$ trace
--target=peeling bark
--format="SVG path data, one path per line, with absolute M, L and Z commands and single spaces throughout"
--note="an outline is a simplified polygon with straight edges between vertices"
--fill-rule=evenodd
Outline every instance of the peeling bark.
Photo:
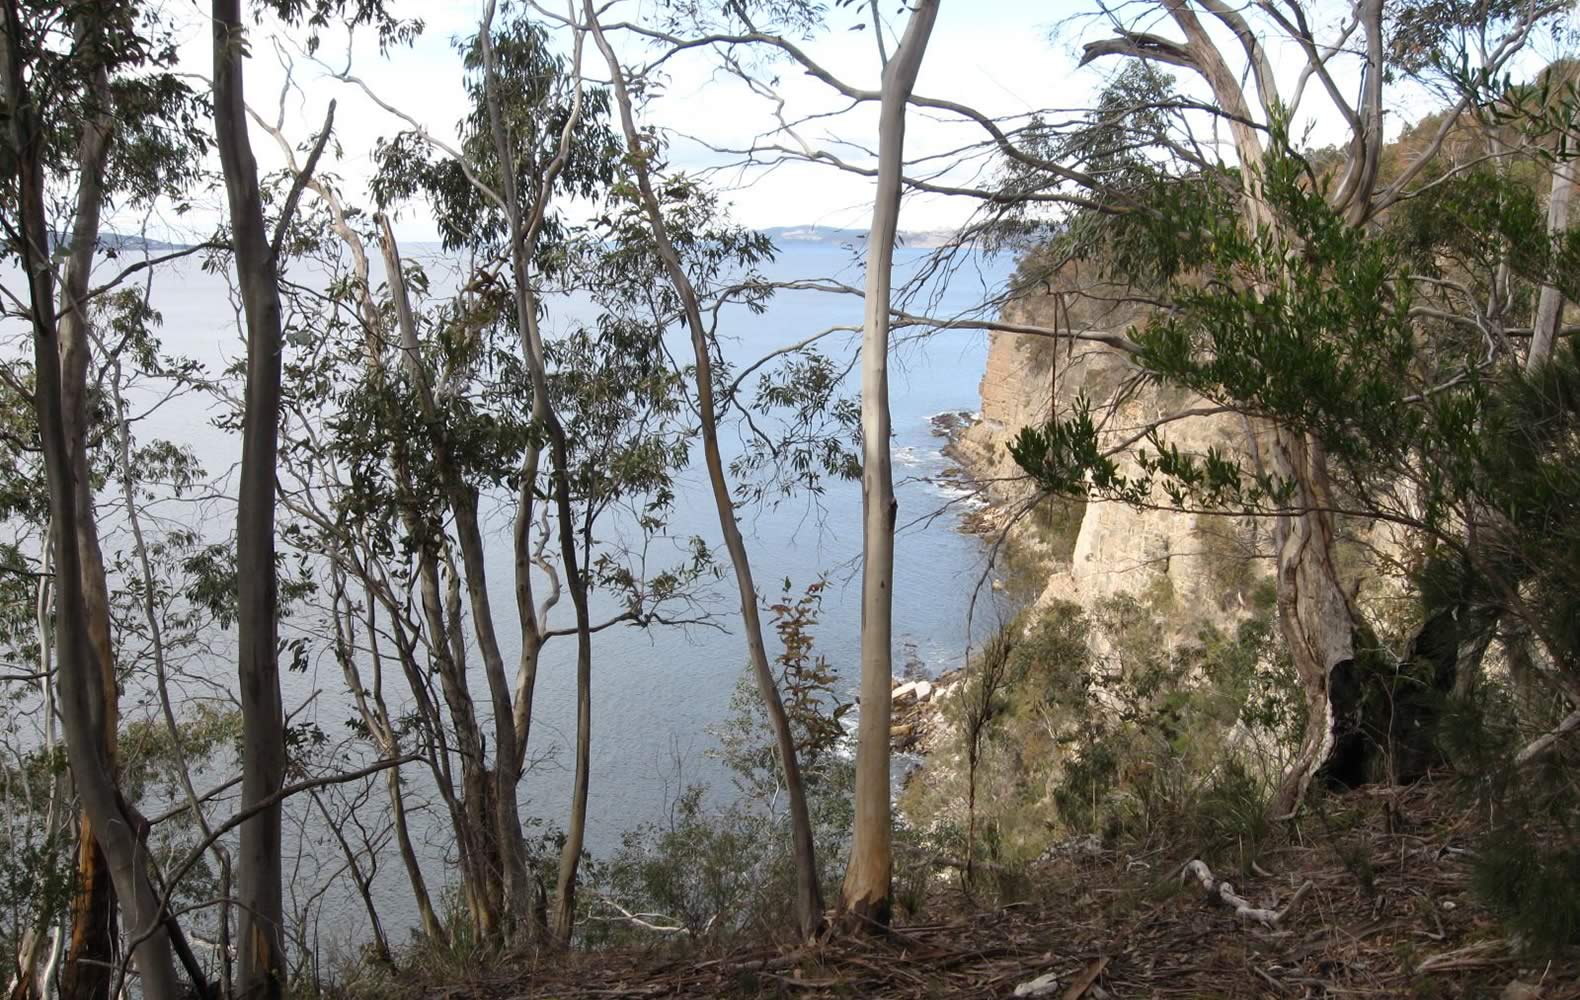
M 111 770 L 116 768 L 119 707 L 112 646 L 108 590 L 102 551 L 98 536 L 88 450 L 88 421 L 86 403 L 91 352 L 86 300 L 97 242 L 104 194 L 103 175 L 113 138 L 110 88 L 107 69 L 101 64 L 93 71 L 91 99 L 94 111 L 85 123 L 78 151 L 78 181 L 71 241 L 59 299 L 58 330 L 62 385 L 62 417 L 78 517 L 74 532 L 81 565 L 87 637 L 101 671 L 96 695 L 91 706 L 96 725 L 102 733 Z M 113 883 L 90 822 L 84 813 L 79 824 L 78 886 L 72 902 L 72 930 L 62 982 L 63 995 L 74 998 L 106 998 L 113 986 L 115 893 Z M 95 30 L 90 20 L 80 19 L 75 30 L 80 42 Z
M 1542 286 L 1533 328 L 1533 334 L 1526 361 L 1526 370 L 1531 370 L 1550 358 L 1562 316 L 1565 299 L 1557 287 L 1549 283 Z M 1575 163 L 1571 160 L 1561 160 L 1553 165 L 1548 207 L 1547 224 L 1549 238 L 1558 238 L 1568 231 L 1571 203 L 1576 183 Z
M 1335 706 L 1334 696 L 1335 679 L 1351 684 L 1356 655 L 1356 614 L 1333 561 L 1335 537 L 1324 460 L 1320 446 L 1302 434 L 1276 426 L 1272 431 L 1270 452 L 1275 473 L 1296 483 L 1297 494 L 1291 503 L 1293 512 L 1279 516 L 1275 521 L 1276 583 L 1280 625 L 1306 700 L 1308 716 L 1299 751 L 1277 788 L 1271 808 L 1276 815 L 1288 815 L 1298 809 L 1315 774 L 1329 760 L 1338 742 L 1355 740 L 1359 726 L 1349 702 Z
M 123 809 L 103 731 L 103 678 L 108 670 L 90 638 L 81 556 L 77 545 L 78 503 L 64 413 L 63 382 L 53 273 L 49 265 L 50 230 L 46 220 L 42 138 L 37 107 L 25 81 L 22 20 L 16 0 L 4 0 L 5 37 L 0 52 L 0 81 L 10 113 L 10 137 L 16 165 L 20 235 L 18 250 L 27 279 L 33 332 L 35 377 L 34 404 L 42 442 L 52 526 L 50 542 L 56 567 L 56 641 L 61 714 L 69 764 L 90 826 L 99 833 L 99 841 L 128 926 L 137 943 L 133 952 L 146 1000 L 174 1000 L 179 991 L 170 944 L 147 868 L 145 847 L 132 832 L 137 828 Z

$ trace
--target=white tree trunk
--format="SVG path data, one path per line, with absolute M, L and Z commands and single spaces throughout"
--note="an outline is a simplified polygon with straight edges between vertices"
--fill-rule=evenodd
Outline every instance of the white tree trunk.
M 1558 329 L 1561 324 L 1564 301 L 1564 296 L 1555 285 L 1545 284 L 1541 290 L 1526 366 L 1528 370 L 1550 358 Z M 1565 160 L 1554 163 L 1548 207 L 1547 229 L 1550 238 L 1558 238 L 1568 230 L 1570 206 L 1576 182 L 1574 161 Z
M 1272 429 L 1272 463 L 1276 473 L 1297 483 L 1298 495 L 1291 501 L 1294 512 L 1280 516 L 1275 523 L 1276 581 L 1280 625 L 1306 699 L 1308 714 L 1306 729 L 1297 755 L 1281 782 L 1272 807 L 1276 815 L 1293 813 L 1304 797 L 1311 780 L 1333 750 L 1335 734 L 1332 682 L 1335 671 L 1349 666 L 1355 658 L 1355 614 L 1341 583 L 1333 557 L 1335 547 L 1334 526 L 1325 485 L 1326 460 L 1319 447 L 1304 435 L 1279 426 Z
M 840 905 L 855 927 L 887 925 L 891 910 L 892 837 L 890 754 L 894 529 L 897 513 L 891 464 L 888 377 L 891 275 L 900 208 L 906 109 L 939 8 L 938 0 L 921 0 L 911 15 L 895 55 L 884 68 L 879 123 L 879 163 L 872 224 L 869 234 L 862 358 L 863 518 L 864 527 L 861 644 L 861 704 L 856 762 L 854 837 Z

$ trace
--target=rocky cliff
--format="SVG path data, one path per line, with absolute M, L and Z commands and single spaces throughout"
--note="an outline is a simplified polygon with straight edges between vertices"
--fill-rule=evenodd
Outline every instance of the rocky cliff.
M 987 530 L 1010 529 L 1010 547 L 1037 560 L 1045 580 L 1038 603 L 1066 600 L 1091 608 L 1118 594 L 1164 596 L 1181 611 L 1179 626 L 1191 630 L 1202 622 L 1227 623 L 1254 600 L 1258 581 L 1267 576 L 1266 542 L 1255 525 L 1224 517 L 1137 509 L 1109 502 L 1035 501 L 1035 490 L 1009 455 L 1008 444 L 1023 426 L 1043 424 L 1051 414 L 1068 415 L 1079 397 L 1088 399 L 1108 447 L 1131 442 L 1154 421 L 1212 407 L 1187 393 L 1141 380 L 1125 354 L 1104 345 L 1009 333 L 993 333 L 982 382 L 980 415 L 957 435 L 952 451 L 966 471 L 986 487 L 993 504 L 982 525 Z M 1245 421 L 1233 414 L 1203 414 L 1172 419 L 1162 429 L 1168 441 L 1194 453 L 1214 446 L 1231 454 L 1248 454 L 1250 445 Z M 1015 300 L 1004 311 L 1006 321 L 1019 325 L 1048 325 L 1051 300 L 1032 297 Z M 1132 444 L 1121 464 L 1134 468 Z

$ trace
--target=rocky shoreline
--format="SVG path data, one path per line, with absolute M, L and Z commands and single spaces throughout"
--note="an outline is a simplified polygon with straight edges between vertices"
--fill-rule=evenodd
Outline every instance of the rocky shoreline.
M 954 694 L 965 675 L 965 668 L 956 668 L 931 679 L 893 678 L 891 692 L 891 750 L 896 753 L 925 756 L 941 743 L 950 728 L 942 710 L 946 698 Z M 950 410 L 930 417 L 931 433 L 946 440 L 940 451 L 952 464 L 937 475 L 938 482 L 972 491 L 980 501 L 962 515 L 960 529 L 973 535 L 991 532 L 996 507 L 987 487 L 974 473 L 970 456 L 958 448 L 962 435 L 981 420 L 980 413 L 966 410 Z
M 967 441 L 967 435 L 984 421 L 980 412 L 956 410 L 935 414 L 930 420 L 933 435 L 946 439 L 939 452 L 952 464 L 935 477 L 943 484 L 968 491 L 976 501 L 961 515 L 959 530 L 972 535 L 990 535 L 1002 526 L 1004 514 L 1003 500 L 995 495 L 992 479 L 986 474 L 976 450 Z
M 895 678 L 891 692 L 891 715 L 890 738 L 892 752 L 925 756 L 938 744 L 949 727 L 942 710 L 945 699 L 952 695 L 965 674 L 964 669 L 957 669 L 946 672 L 935 679 L 907 680 Z
M 916 678 L 908 666 L 906 676 L 892 678 L 890 740 L 892 753 L 925 757 L 943 742 L 949 729 L 943 710 L 945 699 L 955 693 L 966 672 L 964 668 L 951 669 L 934 678 Z M 945 440 L 938 452 L 951 463 L 933 477 L 940 484 L 970 492 L 975 502 L 961 514 L 959 530 L 968 534 L 984 535 L 992 532 L 1001 512 L 988 483 L 978 477 L 973 454 L 960 446 L 964 435 L 983 421 L 980 412 L 961 409 L 940 412 L 929 417 L 931 434 Z

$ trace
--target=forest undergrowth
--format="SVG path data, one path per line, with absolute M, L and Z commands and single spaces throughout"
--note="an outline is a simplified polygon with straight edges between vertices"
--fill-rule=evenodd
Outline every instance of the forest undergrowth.
M 1218 872 L 1254 904 L 1282 907 L 1308 882 L 1311 886 L 1275 929 L 1244 920 L 1182 873 L 1194 844 L 1108 847 L 1085 837 L 1067 842 L 1029 866 L 984 871 L 973 888 L 938 879 L 922 912 L 884 937 L 797 948 L 768 941 L 739 942 L 720 952 L 674 940 L 555 958 L 461 966 L 412 955 L 408 966 L 347 983 L 333 995 L 463 999 L 624 997 L 1004 997 L 1022 984 L 1052 974 L 1059 985 L 1045 995 L 1061 997 L 1271 997 L 1361 996 L 1437 998 L 1519 996 L 1580 997 L 1580 964 L 1521 946 L 1476 892 L 1477 860 L 1489 828 L 1486 809 L 1470 800 L 1452 774 L 1442 771 L 1408 787 L 1321 795 L 1308 813 L 1270 832 L 1245 877 L 1231 867 Z
M 718 736 L 743 796 L 740 805 L 710 812 L 698 788 L 680 794 L 670 825 L 633 830 L 618 855 L 589 867 L 594 888 L 574 953 L 499 953 L 418 943 L 392 964 L 357 963 L 324 995 L 360 998 L 835 997 L 1560 997 L 1580 996 L 1580 964 L 1574 957 L 1580 902 L 1574 868 L 1572 748 L 1559 746 L 1545 764 L 1519 770 L 1498 765 L 1522 739 L 1513 684 L 1493 678 L 1444 706 L 1435 740 L 1441 765 L 1411 783 L 1318 788 L 1295 815 L 1270 814 L 1278 772 L 1304 726 L 1289 666 L 1277 653 L 1266 603 L 1229 631 L 1203 627 L 1194 642 L 1164 642 L 1173 603 L 1164 589 L 1103 602 L 1091 612 L 1058 603 L 1026 611 L 979 651 L 966 671 L 938 695 L 939 733 L 900 799 L 906 821 L 897 833 L 896 925 L 877 937 L 827 935 L 802 946 L 776 920 L 793 883 L 773 802 L 772 757 L 746 691 Z M 848 834 L 849 764 L 836 752 L 845 706 L 813 641 L 820 586 L 771 607 L 783 650 L 777 662 L 807 758 L 820 838 L 834 845 Z

